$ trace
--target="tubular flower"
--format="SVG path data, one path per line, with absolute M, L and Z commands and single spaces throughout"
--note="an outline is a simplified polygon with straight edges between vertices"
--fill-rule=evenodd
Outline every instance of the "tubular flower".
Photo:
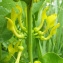
M 60 26 L 60 23 L 57 23 L 59 24 L 55 24 L 57 25 L 55 26 L 51 29 L 50 34 L 51 36 L 55 34 L 56 33 L 56 29 Z
M 17 15 L 14 9 L 12 7 L 11 16 L 11 20 L 15 23 L 17 16 Z
M 41 36 L 40 39 L 43 40 L 47 40 L 51 38 L 51 35 L 50 35 L 47 37 Z
M 20 26 L 23 31 L 27 32 L 26 28 L 23 26 L 22 19 L 22 8 L 20 6 L 16 5 L 16 7 L 19 11 L 18 17 L 18 21 Z
M 47 7 L 43 10 L 42 15 L 42 21 L 43 21 L 48 18 L 47 17 L 46 11 L 50 8 L 48 7 Z
M 7 28 L 11 31 L 12 31 L 15 36 L 19 38 L 24 38 L 24 35 L 22 33 L 20 34 L 17 33 L 15 29 L 13 21 L 10 19 L 6 17 L 6 19 L 8 19 L 7 24 Z
M 49 16 L 48 16 L 46 20 L 47 23 L 47 27 L 50 28 L 54 26 L 55 25 L 55 21 L 57 17 L 57 14 L 53 14 Z
M 11 32 L 15 27 L 16 29 L 15 24 L 15 23 L 17 16 L 17 15 L 14 9 L 12 7 L 11 15 L 11 19 L 7 17 L 4 17 L 8 20 L 7 23 L 7 27 Z
M 19 32 L 17 29 L 16 25 L 15 24 L 16 19 L 18 15 L 15 11 L 14 8 L 12 8 L 11 13 L 11 20 L 12 20 L 16 31 Z
M 37 32 L 41 29 L 44 23 L 44 20 L 47 19 L 46 11 L 47 11 L 49 7 L 47 7 L 43 10 L 42 15 L 42 17 L 41 22 L 39 26 L 34 28 L 34 31 Z
M 18 5 L 16 5 L 16 7 L 19 11 L 19 14 L 22 14 L 22 8 Z
M 5 17 L 8 21 L 7 22 L 7 28 L 12 31 L 14 29 L 14 25 L 13 21 L 9 18 Z
M 44 23 L 44 20 L 47 19 L 46 11 L 47 11 L 49 7 L 47 7 L 43 10 L 42 15 L 42 19 L 40 24 L 38 28 L 41 29 Z

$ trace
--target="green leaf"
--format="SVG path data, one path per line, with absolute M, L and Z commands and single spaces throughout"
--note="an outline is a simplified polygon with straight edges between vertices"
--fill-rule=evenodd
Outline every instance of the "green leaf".
M 7 15 L 9 12 L 7 9 L 2 6 L 0 6 L 0 17 L 2 15 L 3 16 Z
M 1 0 L 0 0 L 1 3 L 3 1 Z
M 57 30 L 56 40 L 55 41 L 56 41 L 55 47 L 54 50 L 57 53 L 61 54 L 61 56 L 63 56 L 62 54 L 62 50 L 61 49 L 62 49 L 62 44 L 63 44 L 62 40 L 63 41 L 63 9 L 62 8 L 63 8 L 63 2 L 61 3 L 61 5 L 58 5 L 58 21 L 60 23 L 60 26 L 59 29 Z M 58 3 L 59 3 L 59 0 L 58 0 Z M 63 0 L 62 1 L 63 1 Z
M 6 22 L 5 18 L 2 16 L 0 16 L 0 41 L 4 41 L 10 39 L 12 35 L 12 33 L 7 29 Z
M 12 36 L 12 32 L 8 31 L 10 30 L 5 29 L 2 34 L 2 36 L 3 40 L 7 40 L 11 38 Z
M 8 9 L 7 9 L 2 6 L 0 6 L 0 41 L 4 41 L 10 39 L 12 35 L 12 33 L 8 30 L 7 29 L 5 16 L 8 14 L 9 14 L 9 13 Z
M 44 63 L 63 63 L 63 58 L 62 58 L 56 54 L 54 53 L 48 53 L 43 57 Z
M 2 51 L 2 60 L 1 58 L 0 63 L 5 63 L 3 61 L 8 54 L 8 52 L 4 51 Z
M 20 1 L 15 3 L 13 0 L 2 0 L 2 2 L 0 2 L 0 6 L 2 6 L 7 9 L 9 10 L 7 11 L 11 11 L 12 8 L 15 8 L 16 10 L 16 4 L 21 5 Z
M 32 12 L 33 14 L 39 11 L 44 2 L 43 0 L 39 2 L 33 4 L 32 8 Z
M 13 5 L 14 7 L 15 5 L 15 3 L 11 0 L 2 0 L 2 3 L 1 1 L 0 6 L 3 6 L 4 8 L 11 9 Z

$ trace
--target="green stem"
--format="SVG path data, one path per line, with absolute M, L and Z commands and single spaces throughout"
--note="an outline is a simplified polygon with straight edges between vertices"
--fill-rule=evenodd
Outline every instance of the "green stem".
M 2 52 L 1 41 L 0 44 L 0 59 L 1 61 Z
M 22 33 L 23 34 L 18 34 L 16 30 L 13 28 L 12 31 L 15 36 L 19 38 L 24 38 L 24 34 Z
M 30 63 L 33 63 L 33 59 L 32 50 L 32 9 L 31 11 L 32 7 L 32 0 L 30 0 L 30 2 L 27 7 L 27 15 L 28 27 L 28 45 L 27 43 L 28 48 L 29 60 Z
M 15 63 L 19 63 L 19 62 L 22 52 L 18 52 L 18 55 Z
M 40 40 L 36 40 L 38 41 L 37 44 L 38 48 L 36 49 L 38 49 L 37 53 L 38 51 L 38 56 L 39 60 L 43 63 L 43 54 L 42 50 L 43 52 L 42 48 L 43 50 Z

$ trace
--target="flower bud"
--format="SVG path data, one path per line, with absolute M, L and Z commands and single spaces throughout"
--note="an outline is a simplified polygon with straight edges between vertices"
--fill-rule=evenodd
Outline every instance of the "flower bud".
M 22 46 L 18 46 L 19 51 L 23 51 L 24 49 L 24 47 Z
M 34 63 L 42 63 L 39 61 L 34 61 Z

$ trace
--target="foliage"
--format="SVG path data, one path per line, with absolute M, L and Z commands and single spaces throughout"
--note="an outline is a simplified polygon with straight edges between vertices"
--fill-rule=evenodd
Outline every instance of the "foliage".
M 63 2 L 62 0 L 58 1 L 60 0 L 0 0 L 0 63 L 63 63 L 63 38 L 62 40 L 63 36 L 63 32 L 62 34 L 63 28 L 63 17 L 62 19 L 63 15 Z

